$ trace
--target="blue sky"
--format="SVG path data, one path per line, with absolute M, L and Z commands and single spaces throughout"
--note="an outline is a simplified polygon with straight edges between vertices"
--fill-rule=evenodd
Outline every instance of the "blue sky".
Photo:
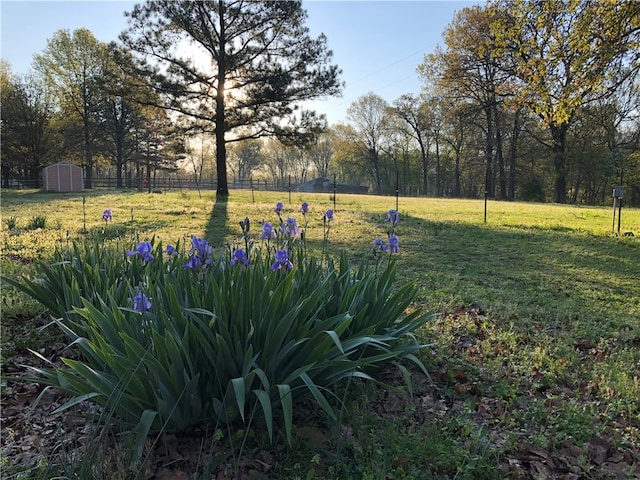
M 382 97 L 390 103 L 405 93 L 419 93 L 422 85 L 415 71 L 425 55 L 442 43 L 441 34 L 453 18 L 455 11 L 480 2 L 460 1 L 377 1 L 307 0 L 302 3 L 309 13 L 308 24 L 314 36 L 322 32 L 328 37 L 328 44 L 334 54 L 333 60 L 343 69 L 342 79 L 347 83 L 342 97 L 314 102 L 311 107 L 326 115 L 331 124 L 345 121 L 346 111 L 350 104 L 362 95 L 372 92 Z M 99 40 L 106 42 L 115 40 L 127 24 L 122 12 L 131 10 L 136 1 L 58 1 L 0 0 L 1 28 L 0 48 L 2 59 L 9 62 L 14 73 L 23 74 L 28 71 L 34 54 L 39 53 L 46 47 L 47 41 L 59 29 L 89 28 Z

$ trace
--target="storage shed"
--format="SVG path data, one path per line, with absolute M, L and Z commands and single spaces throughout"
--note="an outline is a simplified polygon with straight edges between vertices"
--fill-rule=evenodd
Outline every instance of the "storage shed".
M 46 191 L 67 192 L 81 192 L 83 189 L 83 170 L 80 166 L 65 162 L 58 162 L 44 168 L 43 176 L 44 186 Z

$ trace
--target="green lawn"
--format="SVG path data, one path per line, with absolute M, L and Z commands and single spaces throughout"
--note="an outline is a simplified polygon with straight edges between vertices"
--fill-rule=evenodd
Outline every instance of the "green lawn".
M 248 478 L 352 478 L 357 479 L 462 478 L 638 478 L 640 467 L 640 209 L 623 208 L 621 232 L 632 232 L 636 235 L 612 235 L 612 208 L 488 202 L 486 224 L 483 201 L 400 197 L 398 270 L 402 281 L 415 281 L 420 289 L 417 307 L 439 315 L 421 333 L 433 347 L 422 353 L 431 377 L 413 373 L 413 391 L 351 384 L 340 393 L 344 413 L 338 424 L 328 424 L 313 405 L 301 405 L 297 412 L 297 441 L 293 449 L 262 444 L 259 437 L 250 437 L 243 458 L 251 458 L 251 468 L 223 453 L 233 439 L 215 438 L 218 464 L 232 464 L 231 473 L 247 473 Z M 2 274 L 12 276 L 29 271 L 32 261 L 46 258 L 55 249 L 86 237 L 127 245 L 154 237 L 167 244 L 193 235 L 204 236 L 215 246 L 241 244 L 240 221 L 249 216 L 256 237 L 262 221 L 275 221 L 274 203 L 284 201 L 288 214 L 302 220 L 297 210 L 303 201 L 310 203 L 308 238 L 310 251 L 321 252 L 323 235 L 322 214 L 335 205 L 329 195 L 234 191 L 227 202 L 217 202 L 213 192 L 177 192 L 151 195 L 98 189 L 84 194 L 52 194 L 29 191 L 2 192 Z M 385 214 L 396 205 L 395 197 L 338 195 L 329 238 L 330 254 L 346 249 L 354 262 L 367 258 L 373 238 L 386 235 Z M 3 366 L 13 366 L 13 356 L 24 357 L 27 347 L 38 350 L 47 342 L 24 322 L 40 313 L 37 305 L 2 287 Z M 179 462 L 173 465 L 188 478 L 216 478 Z M 390 374 L 381 380 L 401 387 L 404 383 Z M 105 208 L 113 211 L 113 222 L 100 221 Z M 2 461 L 13 465 L 6 447 Z

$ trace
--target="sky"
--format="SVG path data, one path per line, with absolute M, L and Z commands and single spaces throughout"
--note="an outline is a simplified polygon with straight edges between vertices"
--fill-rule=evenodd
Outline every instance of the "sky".
M 415 69 L 438 44 L 442 45 L 442 33 L 453 18 L 456 11 L 481 2 L 455 0 L 443 1 L 361 0 L 357 1 L 335 0 L 303 0 L 303 6 L 308 12 L 307 24 L 314 37 L 323 32 L 328 38 L 328 46 L 333 52 L 333 60 L 343 71 L 341 79 L 345 82 L 342 97 L 315 101 L 306 106 L 326 115 L 330 124 L 345 122 L 348 107 L 360 97 L 372 92 L 391 103 L 405 93 L 418 94 L 423 86 Z M 0 50 L 2 59 L 9 62 L 13 73 L 22 75 L 29 71 L 34 54 L 41 53 L 54 33 L 61 29 L 73 30 L 84 28 L 90 29 L 97 39 L 104 42 L 115 41 L 127 25 L 123 12 L 130 11 L 137 2 L 112 0 L 56 1 L 0 0 Z

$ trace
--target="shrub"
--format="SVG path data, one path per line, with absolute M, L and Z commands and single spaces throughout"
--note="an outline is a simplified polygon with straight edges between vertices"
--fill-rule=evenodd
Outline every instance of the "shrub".
M 336 384 L 350 377 L 369 379 L 372 372 L 393 362 L 406 373 L 398 361 L 406 358 L 425 370 L 415 353 L 424 346 L 415 340 L 414 331 L 430 318 L 418 311 L 405 314 L 417 293 L 413 283 L 394 289 L 395 263 L 392 259 L 385 266 L 352 266 L 344 253 L 337 261 L 305 258 L 302 252 L 272 249 L 239 251 L 215 259 L 206 241 L 192 237 L 192 249 L 169 247 L 163 252 L 161 243 L 142 242 L 126 254 L 95 244 L 74 244 L 72 252 L 57 252 L 52 263 L 38 265 L 38 280 L 6 280 L 45 305 L 56 319 L 54 323 L 64 331 L 82 354 L 82 360 L 63 359 L 64 365 L 33 369 L 40 375 L 29 379 L 64 390 L 73 397 L 61 410 L 87 399 L 99 404 L 141 438 L 159 431 L 182 431 L 195 424 L 219 424 L 240 420 L 247 423 L 261 416 L 272 439 L 275 417 L 281 417 L 287 439 L 291 440 L 294 403 L 310 397 L 331 417 L 336 417 L 329 399 Z

